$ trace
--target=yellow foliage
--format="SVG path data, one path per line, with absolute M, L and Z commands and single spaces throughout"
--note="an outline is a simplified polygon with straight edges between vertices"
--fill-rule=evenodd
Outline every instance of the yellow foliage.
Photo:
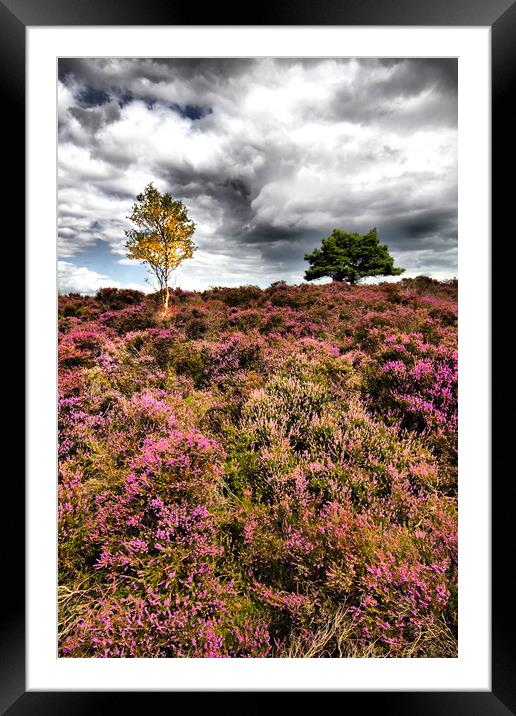
M 162 194 L 150 183 L 141 194 L 137 195 L 136 200 L 129 218 L 137 228 L 125 232 L 127 238 L 126 245 L 128 258 L 144 261 L 157 280 L 163 295 L 164 306 L 168 309 L 170 275 L 184 260 L 192 257 L 196 247 L 192 239 L 195 229 L 195 223 L 188 219 L 188 210 L 180 200 L 173 199 L 169 193 Z

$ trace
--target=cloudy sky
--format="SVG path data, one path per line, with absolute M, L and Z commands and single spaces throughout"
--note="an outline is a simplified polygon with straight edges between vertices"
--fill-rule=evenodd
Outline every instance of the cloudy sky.
M 58 263 L 60 291 L 94 292 L 101 286 L 137 287 L 147 291 L 145 267 L 125 257 L 124 232 L 135 196 L 150 182 L 184 202 L 197 226 L 194 238 L 199 250 L 178 271 L 173 284 L 189 289 L 201 289 L 213 285 L 257 284 L 264 287 L 276 280 L 301 283 L 307 264 L 302 257 L 335 228 L 363 232 L 374 226 L 407 276 L 424 274 L 439 278 L 457 276 L 457 62 L 452 59 L 95 59 L 60 59 L 58 87 L 59 138 L 58 155 Z

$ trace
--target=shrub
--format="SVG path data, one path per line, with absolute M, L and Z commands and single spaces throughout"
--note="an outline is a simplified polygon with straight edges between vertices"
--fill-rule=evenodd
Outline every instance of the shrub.
M 128 305 L 132 305 L 140 303 L 144 300 L 145 294 L 140 291 L 132 289 L 102 288 L 97 291 L 95 298 L 101 304 L 106 306 L 111 309 L 119 309 Z
M 153 325 L 153 319 L 144 303 L 130 304 L 120 310 L 110 310 L 103 313 L 99 319 L 101 323 L 114 329 L 120 334 L 146 329 Z
M 59 655 L 80 657 L 443 657 L 457 654 L 457 284 L 418 277 L 391 284 L 351 287 L 341 284 L 224 288 L 197 293 L 174 289 L 168 315 L 159 310 L 160 296 L 105 288 L 95 296 L 59 296 Z
M 257 286 L 241 286 L 236 288 L 216 287 L 210 290 L 210 297 L 214 297 L 220 300 L 228 306 L 233 307 L 241 306 L 260 305 L 263 301 L 263 291 Z
M 364 386 L 372 406 L 388 418 L 397 421 L 400 429 L 409 429 L 429 436 L 432 445 L 439 451 L 456 451 L 458 425 L 457 404 L 457 352 L 453 347 L 444 345 L 435 346 L 425 341 L 420 334 L 396 334 L 386 337 L 383 348 L 378 351 L 376 362 L 369 368 Z

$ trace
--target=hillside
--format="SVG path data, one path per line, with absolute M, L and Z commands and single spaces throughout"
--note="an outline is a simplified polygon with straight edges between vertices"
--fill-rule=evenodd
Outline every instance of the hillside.
M 343 284 L 225 288 L 198 292 L 172 291 L 169 312 L 164 317 L 157 297 L 130 290 L 102 289 L 94 296 L 59 296 L 59 655 L 77 657 L 351 657 L 355 656 L 448 657 L 457 654 L 457 283 L 420 278 L 353 288 Z

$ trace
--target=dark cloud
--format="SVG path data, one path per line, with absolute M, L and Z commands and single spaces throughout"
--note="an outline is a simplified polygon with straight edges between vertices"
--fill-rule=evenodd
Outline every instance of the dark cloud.
M 240 236 L 240 240 L 246 243 L 253 243 L 268 244 L 280 241 L 288 241 L 292 244 L 300 234 L 299 228 L 294 226 L 275 226 L 264 223 L 259 223 L 250 230 Z
M 81 125 L 85 130 L 95 133 L 106 124 L 117 121 L 120 117 L 120 109 L 117 103 L 113 102 L 109 102 L 98 108 L 84 108 L 79 106 L 75 107 L 70 107 L 68 111 Z
M 216 78 L 225 79 L 232 77 L 238 77 L 247 72 L 257 61 L 252 59 L 214 58 L 207 59 L 197 58 L 60 58 L 58 64 L 58 78 L 64 82 L 74 80 L 88 83 L 96 88 L 123 87 L 133 79 L 143 77 L 155 83 L 167 81 L 175 77 L 181 77 L 195 83 L 199 83 Z
M 159 91 L 171 82 L 189 82 L 192 95 L 201 100 L 207 91 L 212 92 L 221 85 L 226 85 L 231 79 L 240 77 L 250 68 L 257 64 L 255 59 L 212 59 L 208 60 L 192 58 L 151 58 L 145 59 L 137 58 L 61 58 L 58 63 L 58 78 L 66 85 L 79 86 L 78 100 L 85 106 L 96 106 L 116 97 L 122 107 L 132 100 L 142 99 L 148 102 L 150 108 L 160 101 Z M 177 111 L 191 119 L 198 119 L 210 112 L 210 107 L 201 101 L 197 104 L 169 104 Z
M 444 231 L 443 230 L 452 223 L 456 228 L 456 219 L 455 212 L 450 209 L 441 210 L 438 209 L 434 210 L 416 212 L 403 220 L 400 224 L 400 235 L 404 237 L 417 239 L 426 236 L 433 236 Z
M 361 124 L 381 123 L 387 126 L 394 123 L 416 129 L 429 125 L 438 126 L 444 124 L 452 126 L 456 125 L 457 115 L 457 60 L 426 60 L 412 59 L 384 61 L 362 60 L 357 63 L 359 67 L 359 75 L 371 77 L 370 81 L 357 81 L 338 90 L 332 102 L 326 108 L 319 108 L 322 115 L 332 121 L 343 120 Z M 388 71 L 377 71 L 381 68 Z

